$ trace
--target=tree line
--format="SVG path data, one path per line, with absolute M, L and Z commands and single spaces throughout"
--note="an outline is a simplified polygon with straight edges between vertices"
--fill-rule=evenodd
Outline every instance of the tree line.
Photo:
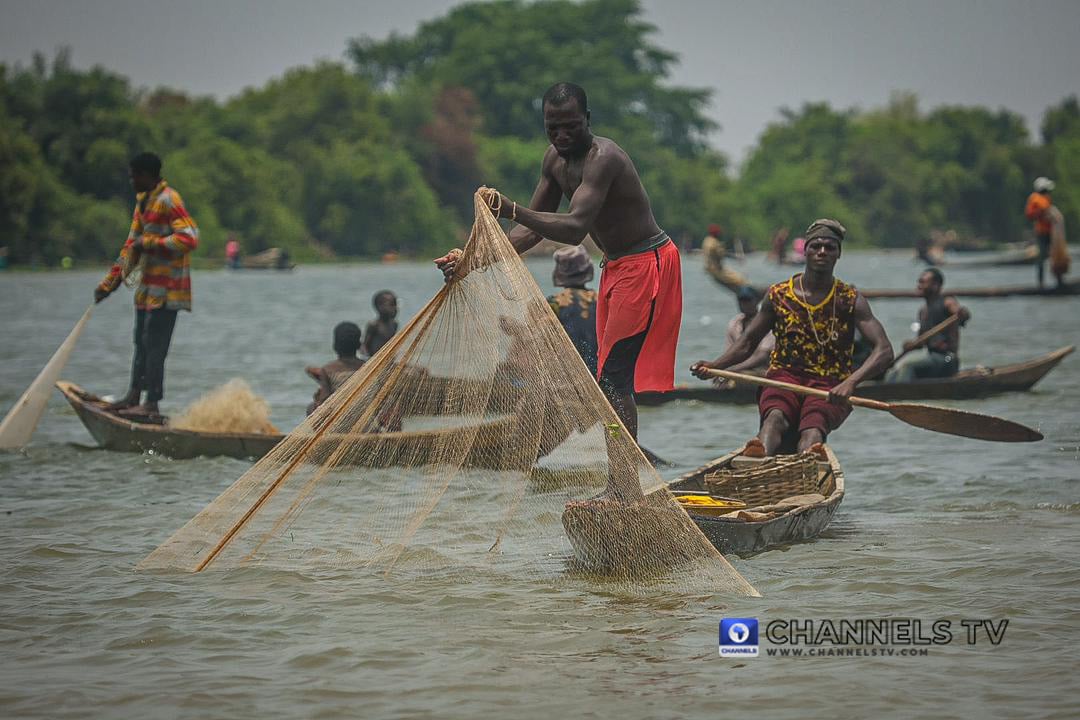
M 1056 202 L 1074 228 L 1080 220 L 1080 108 L 1074 95 L 1047 110 L 1036 142 L 1017 113 L 978 107 L 941 107 L 925 113 L 911 95 L 897 95 L 886 107 L 862 112 L 818 103 L 784 111 L 766 128 L 739 172 L 707 142 L 716 125 L 707 114 L 710 91 L 667 83 L 677 55 L 655 44 L 637 0 L 505 0 L 464 4 L 404 35 L 351 41 L 344 62 L 302 67 L 223 102 L 164 88 L 144 90 L 107 68 L 76 69 L 65 51 L 50 59 L 38 54 L 29 65 L 0 65 L 0 243 L 13 263 L 55 263 L 62 257 L 96 261 L 113 257 L 125 235 L 133 202 L 127 180 L 127 159 L 147 149 L 163 156 L 165 177 L 180 191 L 201 228 L 200 256 L 221 257 L 227 237 L 235 233 L 247 253 L 279 245 L 301 260 L 323 257 L 375 257 L 391 251 L 424 257 L 461 241 L 471 221 L 471 193 L 484 183 L 524 201 L 532 194 L 545 145 L 538 98 L 555 81 L 572 80 L 588 90 L 595 132 L 619 141 L 635 161 L 663 227 L 676 238 L 697 241 L 714 221 L 762 249 L 779 225 L 798 230 L 818 216 L 835 216 L 848 226 L 853 245 L 901 247 L 937 229 L 997 244 L 1021 239 L 1028 229 L 1021 211 L 1033 177 L 1046 174 L 1057 182 Z

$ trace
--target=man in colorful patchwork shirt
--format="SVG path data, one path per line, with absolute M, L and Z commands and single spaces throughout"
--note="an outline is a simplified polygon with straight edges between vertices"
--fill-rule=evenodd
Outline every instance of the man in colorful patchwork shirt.
M 757 315 L 751 321 L 735 344 L 713 362 L 699 361 L 690 368 L 698 378 L 709 378 L 708 369 L 726 369 L 747 359 L 770 330 L 776 339 L 766 377 L 794 384 L 828 390 L 828 400 L 806 396 L 784 389 L 765 387 L 759 396 L 760 430 L 743 451 L 749 456 L 774 455 L 782 449 L 802 452 L 813 449 L 845 420 L 851 409 L 848 399 L 861 381 L 882 374 L 894 357 L 886 332 L 871 310 L 868 301 L 851 285 L 834 278 L 833 271 L 840 254 L 846 229 L 833 219 L 816 220 L 805 233 L 805 271 L 770 287 Z M 855 370 L 853 360 L 854 335 L 857 328 L 874 348 L 864 364 Z M 784 447 L 793 441 L 796 448 Z
M 165 361 L 179 309 L 191 311 L 190 254 L 197 246 L 199 229 L 188 214 L 179 195 L 161 176 L 161 159 L 152 153 L 141 153 L 130 162 L 130 178 L 137 195 L 130 231 L 117 260 L 94 292 L 95 302 L 101 302 L 135 272 L 140 273 L 135 294 L 136 316 L 134 334 L 135 347 L 129 392 L 110 407 L 115 411 L 134 418 L 153 418 L 159 415 L 158 403 L 163 397 Z M 143 391 L 147 393 L 145 403 L 140 404 Z

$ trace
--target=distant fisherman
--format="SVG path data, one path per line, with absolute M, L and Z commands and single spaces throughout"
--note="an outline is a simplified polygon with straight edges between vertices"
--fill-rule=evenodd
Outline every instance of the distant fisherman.
M 548 297 L 548 301 L 591 374 L 595 377 L 597 368 L 597 343 L 596 322 L 597 292 L 585 287 L 594 278 L 594 264 L 583 246 L 577 245 L 558 249 L 553 255 L 555 266 L 553 273 L 553 284 L 564 289 Z
M 134 297 L 136 312 L 134 336 L 135 349 L 128 393 L 110 408 L 130 417 L 152 418 L 159 415 L 158 403 L 163 398 L 165 362 L 179 310 L 191 310 L 190 254 L 198 245 L 198 228 L 187 212 L 180 196 L 161 176 L 161 159 L 152 153 L 142 153 L 130 161 L 130 180 L 137 195 L 129 234 L 116 261 L 94 292 L 95 302 L 100 302 L 110 295 L 128 275 L 137 269 L 141 271 Z M 141 393 L 146 391 L 146 401 L 140 405 Z
M 1037 177 L 1033 184 L 1033 192 L 1029 195 L 1025 207 L 1025 216 L 1034 223 L 1034 230 L 1038 247 L 1037 270 L 1037 281 L 1040 289 L 1044 287 L 1044 266 L 1050 254 L 1052 226 L 1051 217 L 1048 211 L 1052 205 L 1051 195 L 1055 187 L 1055 183 L 1047 177 Z
M 757 315 L 762 297 L 757 290 L 749 286 L 744 286 L 737 291 L 736 296 L 740 312 L 728 322 L 725 340 L 725 351 L 734 347 L 750 323 Z M 770 330 L 757 346 L 749 358 L 726 369 L 738 372 L 756 373 L 767 370 L 775 343 L 775 339 Z M 727 387 L 732 381 L 718 379 L 714 382 L 720 387 Z
M 959 322 L 932 337 L 926 344 L 927 352 L 925 356 L 904 361 L 890 371 L 887 376 L 888 382 L 908 382 L 915 379 L 949 377 L 955 375 L 959 367 L 959 326 L 965 324 L 971 316 L 970 311 L 953 296 L 942 295 L 944 276 L 937 268 L 929 268 L 918 277 L 917 290 L 925 299 L 925 304 L 919 311 L 917 316 L 920 332 L 925 332 L 952 316 L 959 316 Z M 904 351 L 914 349 L 913 340 L 903 342 Z
M 767 387 L 759 394 L 760 431 L 743 452 L 750 456 L 774 455 L 791 442 L 799 452 L 810 450 L 844 422 L 852 407 L 847 401 L 862 380 L 881 374 L 894 357 L 886 334 L 862 293 L 832 275 L 847 230 L 835 220 L 824 219 L 815 221 L 805 232 L 805 271 L 770 287 L 759 311 L 734 346 L 712 362 L 698 361 L 690 369 L 698 378 L 708 378 L 707 369 L 727 369 L 747 359 L 770 330 L 776 338 L 767 377 L 803 386 L 829 390 L 829 400 L 805 396 L 783 389 Z M 868 360 L 858 369 L 853 368 L 853 343 L 856 328 L 875 346 Z

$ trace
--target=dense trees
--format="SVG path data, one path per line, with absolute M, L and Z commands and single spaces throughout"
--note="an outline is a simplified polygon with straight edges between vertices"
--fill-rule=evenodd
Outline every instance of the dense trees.
M 165 176 L 181 191 L 202 229 L 201 256 L 220 256 L 227 234 L 237 233 L 247 252 L 282 245 L 300 260 L 329 252 L 344 256 L 374 256 L 393 249 L 410 254 L 433 253 L 459 240 L 470 219 L 472 190 L 481 183 L 498 187 L 522 202 L 531 194 L 545 146 L 539 98 L 549 84 L 569 78 L 588 89 L 595 132 L 616 139 L 634 157 L 662 225 L 676 237 L 700 238 L 707 223 L 717 222 L 762 247 L 778 224 L 800 229 L 816 217 L 830 214 L 844 220 L 856 244 L 905 246 L 934 229 L 954 229 L 961 235 L 1001 242 L 1019 239 L 1028 228 L 1020 212 L 1033 177 L 1046 174 L 1059 182 L 1056 198 L 1073 227 L 1080 227 L 1080 113 L 1075 96 L 1047 110 L 1037 144 L 1017 114 L 974 107 L 942 107 L 924 113 L 913 96 L 898 95 L 884 108 L 860 112 L 816 104 L 785 111 L 764 132 L 737 177 L 706 141 L 715 126 L 706 113 L 709 91 L 671 86 L 666 79 L 677 56 L 651 43 L 654 28 L 643 21 L 636 0 L 505 0 L 464 4 L 406 36 L 355 40 L 348 49 L 349 65 L 326 62 L 294 71 L 222 103 L 169 89 L 137 90 L 123 77 L 102 68 L 75 70 L 64 52 L 51 61 L 37 56 L 29 67 L 0 66 L 0 241 L 15 263 L 52 262 L 65 255 L 100 261 L 114 254 L 124 235 L 132 203 L 125 161 L 139 150 L 153 149 L 165 158 Z

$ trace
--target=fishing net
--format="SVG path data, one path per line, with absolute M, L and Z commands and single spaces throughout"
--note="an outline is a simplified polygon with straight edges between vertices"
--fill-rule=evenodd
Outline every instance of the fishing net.
M 255 394 L 242 378 L 234 378 L 203 396 L 190 405 L 179 415 L 172 418 L 170 424 L 172 428 L 205 432 L 220 432 L 278 434 L 279 430 L 270 422 L 270 408 L 266 400 Z
M 139 568 L 176 568 L 192 571 L 257 564 L 286 569 L 366 567 L 394 573 L 499 573 L 517 576 L 596 576 L 630 587 L 647 580 L 678 578 L 717 591 L 757 594 L 706 539 L 674 499 L 617 418 L 486 203 L 500 196 L 482 188 L 475 196 L 476 221 L 452 278 L 382 350 L 275 448 L 142 562 Z M 606 490 L 606 499 L 588 499 Z

